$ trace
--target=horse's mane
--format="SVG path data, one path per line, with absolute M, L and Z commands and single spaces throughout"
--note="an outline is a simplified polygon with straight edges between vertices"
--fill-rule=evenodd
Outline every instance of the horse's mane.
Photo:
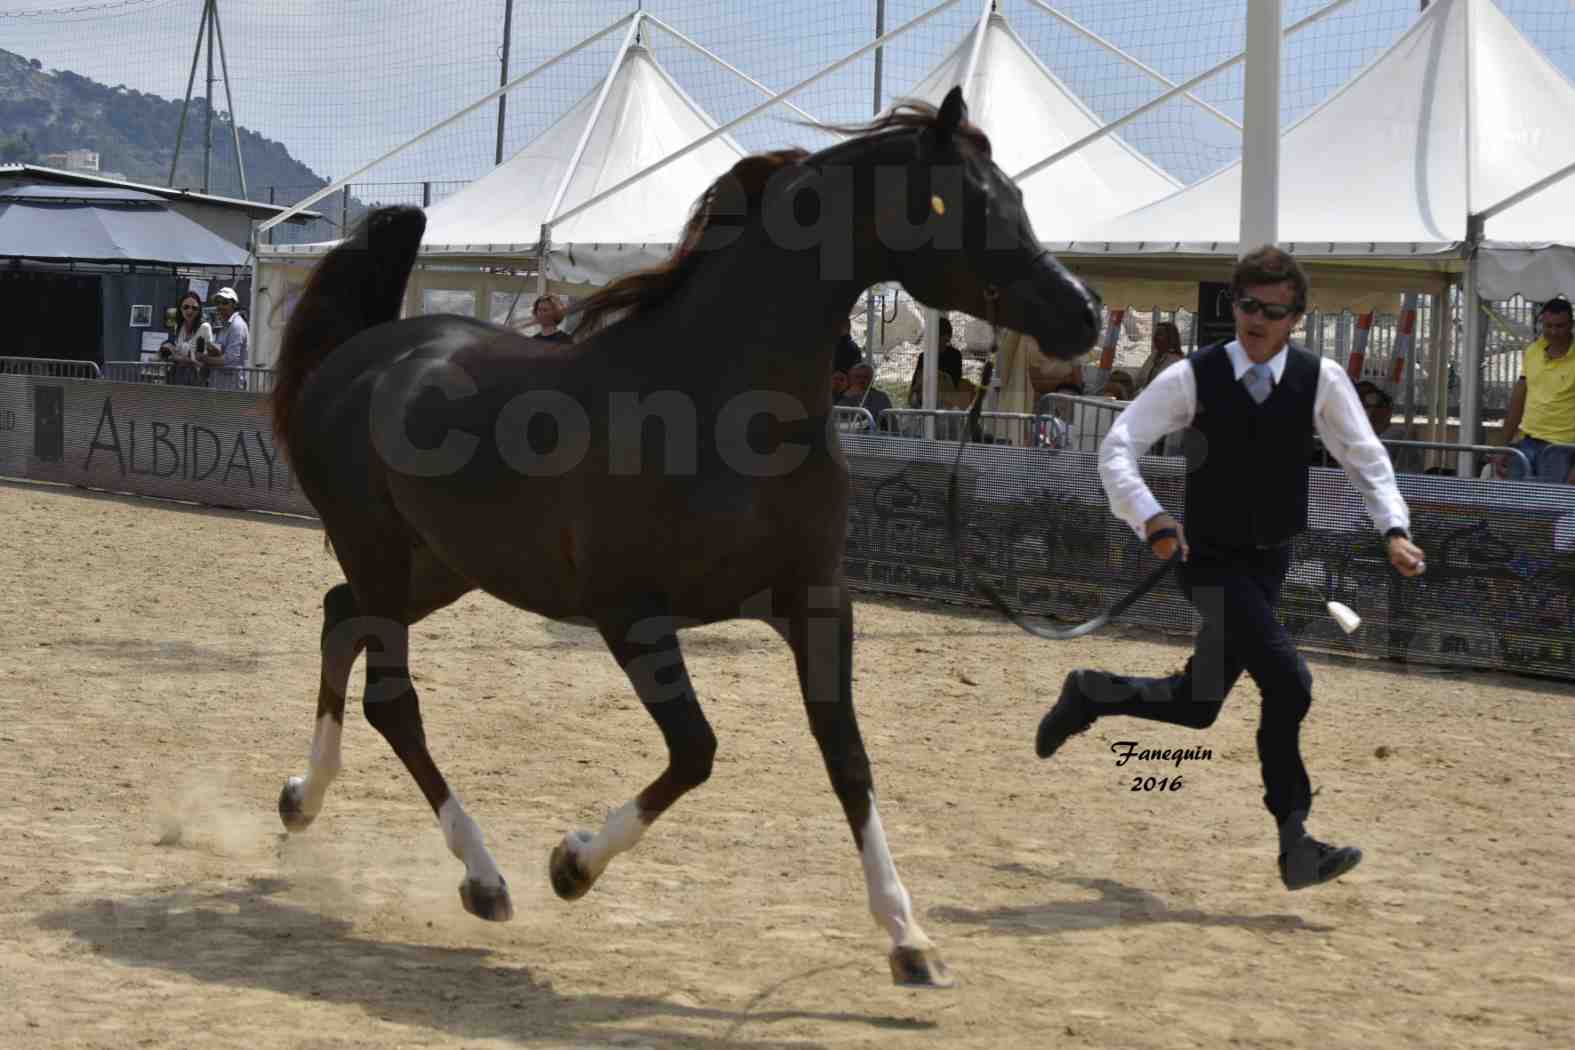
M 612 282 L 585 300 L 576 310 L 582 316 L 575 335 L 593 332 L 612 314 L 627 309 L 632 316 L 667 299 L 697 267 L 705 254 L 697 249 L 718 219 L 714 207 L 722 190 L 734 187 L 743 191 L 747 217 L 758 213 L 763 192 L 772 174 L 809 156 L 807 150 L 787 149 L 745 157 L 710 185 L 698 199 L 685 226 L 678 246 L 669 258 L 656 266 L 629 274 Z
M 799 147 L 748 155 L 715 181 L 698 197 L 673 254 L 661 264 L 620 277 L 586 299 L 574 311 L 582 317 L 576 328 L 576 338 L 595 331 L 621 310 L 628 319 L 665 301 L 686 281 L 707 253 L 698 250 L 719 219 L 725 217 L 735 222 L 759 216 L 764 191 L 772 175 L 784 167 L 831 156 L 853 144 L 845 141 L 813 155 Z M 939 116 L 938 109 L 921 101 L 907 101 L 872 122 L 855 125 L 827 125 L 827 130 L 859 137 L 896 129 L 937 127 Z M 965 121 L 958 128 L 959 137 L 987 157 L 991 151 L 988 139 L 980 129 Z M 731 197 L 742 191 L 744 208 L 742 215 L 731 209 L 719 214 L 714 208 L 725 189 Z

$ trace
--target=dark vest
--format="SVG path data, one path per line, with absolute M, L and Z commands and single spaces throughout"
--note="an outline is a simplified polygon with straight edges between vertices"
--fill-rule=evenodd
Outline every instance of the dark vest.
M 1308 527 L 1308 464 L 1314 445 L 1314 405 L 1321 365 L 1319 356 L 1291 346 L 1280 380 L 1263 404 L 1258 406 L 1235 375 L 1223 342 L 1188 356 L 1196 379 L 1197 406 L 1189 439 L 1189 472 L 1186 483 L 1185 528 L 1189 542 L 1218 547 L 1265 547 L 1283 544 Z

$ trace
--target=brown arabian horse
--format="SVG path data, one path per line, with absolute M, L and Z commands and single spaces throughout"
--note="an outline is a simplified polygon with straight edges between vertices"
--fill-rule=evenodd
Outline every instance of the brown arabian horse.
M 508 884 L 428 750 L 408 662 L 408 627 L 477 588 L 526 611 L 596 627 L 666 740 L 667 766 L 596 832 L 570 831 L 551 854 L 548 874 L 559 897 L 576 899 L 682 795 L 708 780 L 717 743 L 684 669 L 679 629 L 739 618 L 769 621 L 792 649 L 810 726 L 862 860 L 870 908 L 892 939 L 891 968 L 899 984 L 948 985 L 952 979 L 919 924 L 886 844 L 851 695 L 852 612 L 843 574 L 849 476 L 831 417 L 829 374 L 839 325 L 872 283 L 897 280 L 926 305 L 969 312 L 1033 335 L 1045 350 L 1066 359 L 1086 351 L 1099 334 L 1099 301 L 1039 247 L 1016 186 L 998 169 L 956 90 L 938 108 L 909 104 L 823 152 L 788 151 L 745 158 L 701 197 L 669 262 L 610 285 L 587 302 L 575 345 L 549 345 L 465 316 L 396 318 L 426 221 L 417 208 L 380 209 L 320 263 L 285 330 L 272 409 L 274 427 L 347 580 L 325 593 L 318 717 L 306 776 L 289 778 L 278 802 L 286 828 L 301 831 L 316 817 L 340 765 L 340 735 L 350 672 L 359 652 L 368 654 L 362 710 L 407 768 L 433 808 L 448 847 L 464 864 L 462 906 L 485 920 L 512 917 Z

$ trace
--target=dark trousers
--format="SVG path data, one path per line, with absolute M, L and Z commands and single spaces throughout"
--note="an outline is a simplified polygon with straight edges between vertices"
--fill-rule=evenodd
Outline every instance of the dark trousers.
M 1310 781 L 1299 750 L 1299 729 L 1311 703 L 1311 673 L 1275 612 L 1290 560 L 1291 546 L 1269 549 L 1212 549 L 1194 543 L 1179 572 L 1183 592 L 1198 611 L 1203 623 L 1192 656 L 1181 673 L 1158 679 L 1095 674 L 1084 679 L 1098 716 L 1123 715 L 1200 729 L 1214 724 L 1227 695 L 1245 669 L 1263 693 L 1257 744 L 1265 790 L 1264 803 L 1278 824 L 1293 812 L 1311 810 Z

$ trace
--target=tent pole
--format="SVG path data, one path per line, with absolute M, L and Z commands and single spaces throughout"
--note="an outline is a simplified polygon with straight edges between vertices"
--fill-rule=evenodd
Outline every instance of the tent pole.
M 222 73 L 225 85 L 230 124 L 235 151 L 242 199 L 249 199 L 244 162 L 242 154 L 230 77 L 227 66 L 227 59 L 221 23 L 217 9 L 217 0 L 213 0 L 212 8 L 214 25 L 216 29 Z
M 876 304 L 874 290 L 866 290 L 866 353 L 873 364 L 878 360 L 877 353 L 883 354 L 884 347 L 877 343 L 875 318 Z M 878 117 L 883 107 L 883 48 L 877 47 L 874 53 L 873 91 L 872 113 Z M 879 40 L 884 35 L 885 17 L 885 0 L 876 0 L 875 27 L 875 39 Z
M 1468 218 L 1467 242 L 1468 258 L 1465 272 L 1462 299 L 1464 342 L 1459 355 L 1459 381 L 1461 394 L 1459 439 L 1461 443 L 1475 443 L 1478 437 L 1480 406 L 1480 378 L 1483 344 L 1486 333 L 1481 310 L 1477 269 L 1477 248 L 1481 236 L 1482 220 L 1478 215 Z M 1475 477 L 1474 456 L 1468 452 L 1460 453 L 1457 474 L 1463 478 Z
M 1091 143 L 1110 134 L 1146 113 L 1187 92 L 1197 85 L 1242 62 L 1246 55 L 1244 51 L 1239 53 L 1202 72 L 1119 118 L 1108 123 L 1031 166 L 1011 175 L 1014 180 L 1019 181 L 1054 164 Z M 1351 2 L 1351 0 L 1333 0 L 1329 4 L 1291 25 L 1283 34 L 1287 38 Z M 1255 8 L 1249 7 L 1249 16 Z
M 1427 372 L 1432 385 L 1424 390 L 1424 396 L 1428 399 L 1427 413 L 1431 425 L 1436 431 L 1440 421 L 1438 407 L 1440 384 L 1447 381 L 1445 359 L 1445 333 L 1450 323 L 1450 310 L 1448 290 L 1447 286 L 1440 292 L 1435 291 L 1430 297 L 1430 314 L 1431 324 Z M 1425 439 L 1442 442 L 1443 437 Z M 1410 423 L 1408 418 L 1408 435 Z
M 213 68 L 215 24 L 214 11 L 215 0 L 207 0 L 206 7 L 208 12 L 207 27 L 207 36 L 206 77 L 207 81 L 205 105 L 206 111 L 202 191 L 205 195 L 210 192 L 210 182 L 213 141 L 212 125 L 214 110 L 213 88 L 215 81 Z
M 936 418 L 934 411 L 938 405 L 938 367 L 939 345 L 939 309 L 926 306 L 924 315 L 925 325 L 923 340 L 924 352 L 923 391 L 922 406 L 927 412 L 924 418 L 924 438 L 932 441 L 936 439 Z
M 508 81 L 512 27 L 513 0 L 505 0 L 505 6 L 501 63 L 500 86 L 506 85 Z M 507 94 L 498 97 L 498 111 L 495 156 L 495 165 L 501 165 L 503 158 Z
M 873 98 L 873 114 L 878 115 L 883 107 L 883 48 L 877 47 L 874 53 Z M 885 0 L 876 0 L 875 29 L 875 39 L 879 40 L 884 34 L 885 18 Z
M 1238 254 L 1240 258 L 1258 246 L 1278 241 L 1280 72 L 1281 68 L 1281 3 L 1276 2 L 1248 4 L 1240 223 Z
M 170 175 L 167 185 L 173 187 L 181 149 L 194 82 L 195 74 L 207 25 L 209 9 L 205 2 L 200 21 L 188 79 L 188 84 L 179 122 L 172 161 Z

